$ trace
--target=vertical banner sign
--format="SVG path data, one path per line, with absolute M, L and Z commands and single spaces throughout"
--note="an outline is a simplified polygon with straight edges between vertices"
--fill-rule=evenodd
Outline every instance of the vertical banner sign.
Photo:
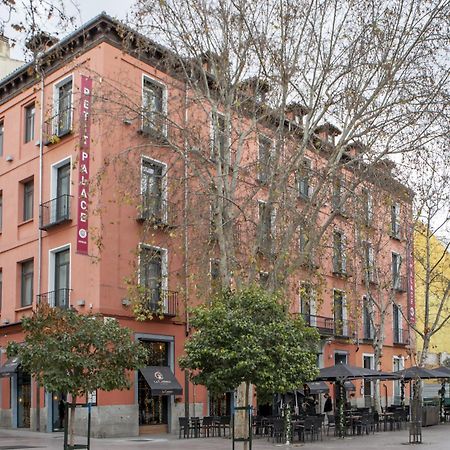
M 92 79 L 81 75 L 81 91 L 80 114 L 80 139 L 79 170 L 78 201 L 77 230 L 77 243 L 76 247 L 77 253 L 84 254 L 88 254 L 88 215 L 89 193 L 89 175 L 90 141 L 91 109 L 92 85 Z
M 414 234 L 413 225 L 408 226 L 408 246 L 407 244 L 408 264 L 407 270 L 408 278 L 408 318 L 409 322 L 413 325 L 415 324 L 415 301 L 414 268 Z

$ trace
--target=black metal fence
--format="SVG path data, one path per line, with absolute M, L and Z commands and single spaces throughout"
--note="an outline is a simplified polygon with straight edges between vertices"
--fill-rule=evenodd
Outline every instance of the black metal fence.
M 72 196 L 64 194 L 53 199 L 40 205 L 40 229 L 45 230 L 57 225 L 71 220 L 71 200 Z

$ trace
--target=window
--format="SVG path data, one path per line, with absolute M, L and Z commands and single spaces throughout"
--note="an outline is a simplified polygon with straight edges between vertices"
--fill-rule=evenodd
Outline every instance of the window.
M 401 275 L 402 258 L 399 254 L 393 253 L 392 254 L 392 277 L 393 287 L 394 289 L 399 291 L 403 290 L 404 286 L 403 287 L 404 282 L 403 278 Z
M 164 109 L 164 100 L 165 90 L 163 86 L 147 77 L 144 76 L 143 83 L 143 130 L 147 132 L 155 131 L 158 132 L 165 132 L 164 121 L 165 112 Z
M 21 263 L 21 306 L 24 307 L 28 306 L 32 304 L 33 296 L 33 260 L 29 260 Z
M 372 318 L 373 314 L 373 300 L 369 297 L 363 297 L 363 339 L 373 339 L 374 335 L 373 322 Z
M 334 329 L 335 335 L 340 336 L 348 336 L 348 330 L 347 315 L 345 297 L 343 292 L 338 290 L 334 290 L 333 297 L 334 321 Z
M 260 245 L 259 247 L 262 252 L 269 253 L 272 251 L 273 239 L 274 212 L 274 211 L 265 201 L 259 201 L 259 209 L 260 231 Z
M 271 156 L 272 148 L 273 144 L 271 140 L 259 134 L 258 142 L 259 140 L 259 150 L 258 173 L 258 180 L 262 183 L 266 183 L 270 175 L 270 168 Z
M 53 125 L 53 134 L 60 137 L 70 133 L 72 125 L 72 76 L 63 80 L 59 83 L 55 85 L 54 103 L 55 113 Z
M 60 222 L 66 220 L 70 218 L 70 161 L 60 166 L 56 169 L 56 190 L 55 215 L 55 222 Z
M 70 278 L 70 249 L 67 248 L 54 253 L 54 290 L 53 299 L 49 299 L 53 306 L 63 308 L 69 308 Z
M 269 287 L 269 281 L 270 281 L 268 272 L 260 271 L 259 274 L 259 282 L 260 286 L 264 289 L 268 289 Z
M 4 146 L 4 122 L 2 121 L 0 121 L 0 156 L 3 156 Z
M 306 324 L 312 326 L 316 326 L 316 307 L 315 294 L 311 284 L 307 283 L 302 283 L 300 289 L 300 310 Z
M 157 222 L 167 222 L 167 212 L 165 194 L 166 194 L 165 165 L 151 160 L 143 159 L 142 161 L 141 174 L 141 193 L 142 197 L 141 212 L 141 217 L 144 219 L 151 219 Z
M 300 197 L 307 199 L 311 197 L 312 192 L 312 188 L 310 184 L 311 172 L 312 164 L 311 160 L 307 158 L 303 158 L 300 168 L 298 172 L 298 188 Z
M 398 344 L 402 344 L 403 342 L 402 318 L 402 315 L 400 306 L 394 303 L 393 306 L 393 342 Z
M 362 199 L 363 203 L 362 207 L 363 218 L 363 222 L 366 226 L 370 226 L 372 224 L 373 218 L 373 199 L 371 194 L 369 190 L 365 188 L 362 191 Z
M 218 259 L 211 259 L 210 262 L 210 273 L 211 281 L 210 279 L 211 286 L 211 290 L 213 293 L 217 293 L 220 291 L 221 287 L 220 267 L 220 263 Z
M 27 143 L 33 140 L 34 139 L 35 117 L 35 105 L 34 103 L 24 108 L 26 109 L 25 110 L 25 143 Z
M 374 250 L 370 242 L 363 242 L 364 258 L 364 265 L 366 278 L 365 281 L 371 283 L 375 283 L 375 269 Z
M 395 238 L 396 239 L 400 239 L 401 237 L 400 216 L 400 207 L 399 203 L 394 203 L 391 207 L 391 237 Z
M 337 177 L 334 182 L 333 187 L 332 206 L 334 211 L 340 214 L 345 214 L 344 198 L 344 183 L 342 177 Z
M 139 283 L 143 291 L 144 300 L 148 309 L 155 312 L 160 311 L 161 307 L 165 307 L 165 300 L 167 296 L 167 280 L 168 276 L 167 269 L 167 250 L 150 246 L 142 245 L 140 249 L 140 274 Z
M 371 404 L 371 398 L 373 390 L 373 382 L 369 380 L 365 379 L 367 380 L 364 380 L 364 397 L 368 398 L 368 402 L 370 406 Z M 368 369 L 374 370 L 375 369 L 374 364 L 374 356 L 372 355 L 368 355 L 364 354 L 363 357 L 363 368 Z
M 401 381 L 399 380 L 394 380 L 393 382 L 394 390 L 393 388 L 394 396 L 394 404 L 401 404 Z M 393 372 L 399 371 L 404 369 L 404 361 L 403 357 L 394 356 L 393 359 Z
M 218 113 L 212 113 L 212 140 L 211 159 L 216 161 L 218 157 L 220 161 L 224 162 L 226 154 L 226 129 L 225 118 L 222 114 Z
M 23 183 L 23 220 L 24 222 L 32 219 L 33 217 L 34 190 L 34 181 L 32 178 L 31 180 Z
M 336 231 L 333 234 L 333 273 L 343 275 L 347 274 L 346 253 L 346 240 L 345 236 L 342 232 Z
M 0 193 L 0 234 L 2 231 L 2 227 L 3 209 L 3 194 L 1 190 Z

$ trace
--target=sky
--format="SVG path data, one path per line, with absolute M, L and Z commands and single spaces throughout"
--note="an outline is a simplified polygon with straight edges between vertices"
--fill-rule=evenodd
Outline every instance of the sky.
M 72 15 L 76 18 L 76 23 L 77 27 L 91 19 L 93 17 L 103 12 L 105 12 L 111 16 L 116 17 L 120 19 L 124 19 L 127 13 L 136 0 L 64 0 L 68 13 Z M 24 59 L 23 54 L 22 43 L 18 41 L 18 45 L 11 49 L 11 57 L 22 60 Z M 16 33 L 14 31 L 7 27 L 4 33 L 9 37 L 16 37 Z M 62 32 L 61 37 L 67 34 L 67 32 Z M 79 10 L 74 6 L 74 2 L 77 5 Z M 17 1 L 17 5 L 20 5 L 20 1 Z M 53 30 L 46 30 L 50 32 Z

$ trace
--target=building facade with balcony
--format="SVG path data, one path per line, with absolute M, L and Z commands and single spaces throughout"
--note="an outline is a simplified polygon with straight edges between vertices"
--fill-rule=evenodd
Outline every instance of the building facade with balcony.
M 186 89 L 182 78 L 163 65 L 163 50 L 159 46 L 141 55 L 123 43 L 120 24 L 102 14 L 47 50 L 37 77 L 31 63 L 0 81 L 0 226 L 0 364 L 6 364 L 5 348 L 9 340 L 22 341 L 21 318 L 30 315 L 37 303 L 45 301 L 55 307 L 74 307 L 81 313 L 91 311 L 111 317 L 133 330 L 134 336 L 150 349 L 148 366 L 167 366 L 184 391 L 174 396 L 153 392 L 142 370 L 132 375 L 133 388 L 123 392 L 97 392 L 93 398 L 93 436 L 106 436 L 175 431 L 186 397 L 193 415 L 229 413 L 232 394 L 213 400 L 202 386 L 192 386 L 177 364 L 188 329 L 186 307 L 207 298 L 197 286 L 206 285 L 211 291 L 219 284 L 213 227 L 214 215 L 198 181 L 188 186 L 184 159 L 179 156 L 183 148 L 183 130 L 196 127 L 202 112 L 211 118 L 211 129 L 199 130 L 211 144 L 210 161 L 221 159 L 227 135 L 221 114 L 186 105 Z M 408 355 L 408 334 L 401 311 L 407 307 L 405 262 L 408 256 L 405 235 L 412 206 L 409 193 L 388 174 L 389 183 L 368 177 L 356 198 L 363 198 L 363 215 L 353 216 L 357 201 L 344 205 L 341 196 L 351 172 L 343 170 L 342 178 L 336 179 L 328 209 L 336 211 L 336 220 L 326 237 L 326 245 L 305 255 L 304 263 L 292 279 L 291 313 L 302 315 L 308 325 L 317 328 L 322 338 L 318 364 L 322 367 L 341 362 L 372 368 L 374 364 L 373 335 L 380 321 L 376 302 L 383 298 L 384 311 L 382 370 L 400 369 Z M 65 393 L 44 392 L 18 365 L 0 381 L 0 427 L 36 427 L 45 432 L 59 429 L 58 403 Z M 275 213 L 262 194 L 254 202 L 253 213 L 262 223 L 258 254 L 263 262 L 275 253 Z M 248 154 L 260 160 L 250 176 L 263 186 L 267 175 L 264 164 L 270 160 L 270 135 L 250 144 Z M 311 153 L 311 158 L 304 158 L 298 180 L 299 207 L 311 198 L 314 186 L 309 171 L 325 157 Z M 236 223 L 232 231 L 236 241 L 243 244 L 249 240 L 248 223 Z M 317 130 L 317 139 L 327 142 L 340 131 L 328 126 Z M 373 395 L 373 386 L 355 384 L 361 402 Z M 294 247 L 301 253 L 307 250 L 308 235 L 301 233 Z M 269 279 L 270 267 L 258 273 L 262 286 Z M 390 399 L 397 395 L 393 382 L 386 385 Z M 190 209 L 192 195 L 204 210 Z M 320 272 L 320 282 L 312 283 L 312 273 Z M 168 143 L 169 137 L 180 144 L 175 150 Z M 192 220 L 204 214 L 203 227 Z M 389 172 L 380 164 L 379 173 Z

